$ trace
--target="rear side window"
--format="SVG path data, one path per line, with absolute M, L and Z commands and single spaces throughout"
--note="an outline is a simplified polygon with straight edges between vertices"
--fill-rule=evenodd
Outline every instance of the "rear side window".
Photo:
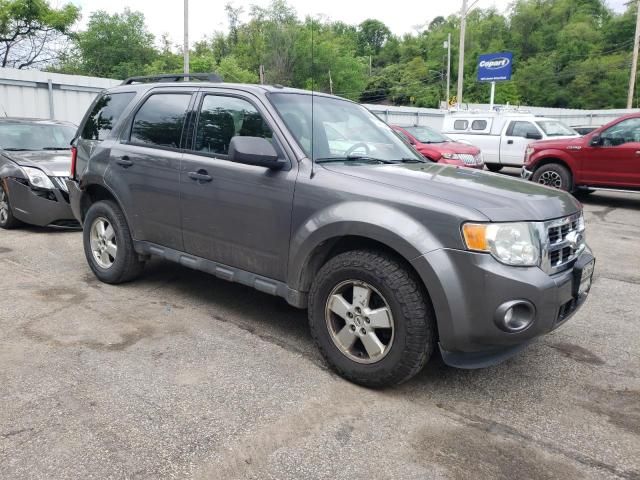
M 469 124 L 470 123 L 466 120 L 456 120 L 454 123 L 454 129 L 457 130 L 465 130 L 468 128 Z
M 481 131 L 485 130 L 487 127 L 487 121 L 485 120 L 474 120 L 472 123 L 472 130 Z
M 122 93 L 104 94 L 95 105 L 82 130 L 81 138 L 88 140 L 93 140 L 102 141 L 109 135 L 117 123 L 121 115 L 136 94 L 130 92 Z
M 172 148 L 179 148 L 186 114 L 191 98 L 191 94 L 155 94 L 149 97 L 135 115 L 132 127 L 130 139 L 131 143 L 140 144 L 147 146 L 156 146 Z

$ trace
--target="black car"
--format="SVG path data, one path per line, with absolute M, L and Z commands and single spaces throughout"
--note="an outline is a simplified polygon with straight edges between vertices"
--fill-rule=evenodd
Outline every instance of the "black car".
M 0 228 L 13 228 L 23 223 L 41 226 L 78 227 L 78 222 L 74 219 L 69 203 L 69 197 L 65 181 L 69 175 L 71 160 L 70 143 L 76 132 L 76 126 L 70 123 L 50 120 L 18 118 L 1 118 L 0 123 Z

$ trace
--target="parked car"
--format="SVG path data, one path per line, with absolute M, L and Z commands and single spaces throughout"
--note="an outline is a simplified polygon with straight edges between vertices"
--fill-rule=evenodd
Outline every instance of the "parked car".
M 572 126 L 571 128 L 576 131 L 579 135 L 584 136 L 594 131 L 599 127 L 597 126 L 589 125 L 591 126 Z
M 476 147 L 465 143 L 456 142 L 449 138 L 428 127 L 422 126 L 407 127 L 395 126 L 391 127 L 410 143 L 424 157 L 434 162 L 459 166 L 482 169 L 484 166 L 481 150 Z
M 477 368 L 495 364 L 515 354 L 533 339 L 560 327 L 587 299 L 595 261 L 584 239 L 585 226 L 580 203 L 567 193 L 511 178 L 428 162 L 366 108 L 341 98 L 276 86 L 186 82 L 133 84 L 141 80 L 132 79 L 100 96 L 86 114 L 74 143 L 77 153 L 72 180 L 68 180 L 73 211 L 83 225 L 84 252 L 90 267 L 99 280 L 116 285 L 137 278 L 151 255 L 156 256 L 285 298 L 294 307 L 308 308 L 311 333 L 328 363 L 346 379 L 375 388 L 406 381 L 422 369 L 438 346 L 446 363 L 460 368 Z M 340 156 L 332 153 L 327 126 L 340 131 L 348 145 Z
M 533 141 L 554 138 L 574 138 L 579 136 L 577 132 L 557 120 L 535 116 L 527 113 L 505 112 L 476 112 L 454 111 L 446 114 L 444 119 L 443 134 L 457 141 L 466 141 L 480 148 L 483 153 L 485 163 L 488 169 L 495 172 L 500 171 L 504 166 L 519 167 L 523 166 L 526 147 Z
M 592 132 L 584 137 L 531 143 L 526 152 L 525 165 L 522 172 L 522 177 L 542 184 L 568 191 L 584 191 L 614 189 L 619 190 L 640 190 L 640 114 L 636 113 L 624 116 Z
M 75 227 L 79 226 L 70 208 L 66 180 L 69 175 L 71 162 L 70 143 L 76 133 L 76 127 L 69 123 L 38 119 L 10 118 L 0 118 L 0 227 L 6 229 L 17 227 L 22 223 L 40 226 Z

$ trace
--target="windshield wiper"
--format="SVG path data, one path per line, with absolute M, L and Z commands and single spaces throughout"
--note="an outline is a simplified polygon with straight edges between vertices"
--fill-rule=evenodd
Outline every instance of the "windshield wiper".
M 64 150 L 70 150 L 70 147 L 45 147 L 41 149 L 47 151 Z
M 332 157 L 316 159 L 316 162 L 320 163 L 341 162 L 354 162 L 359 161 L 372 162 L 376 162 L 384 164 L 392 164 L 396 162 L 381 159 L 364 155 L 350 155 L 345 157 Z
M 417 159 L 411 158 L 403 158 L 399 160 L 399 162 L 404 163 L 426 163 L 425 161 Z
M 8 151 L 35 151 L 32 149 L 23 148 L 13 147 L 9 147 L 7 148 L 3 148 L 3 150 Z

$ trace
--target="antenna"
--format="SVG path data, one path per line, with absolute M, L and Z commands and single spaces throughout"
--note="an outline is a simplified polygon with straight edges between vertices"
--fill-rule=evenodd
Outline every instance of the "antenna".
M 312 73 L 311 82 L 312 86 L 311 99 L 311 161 L 312 161 L 310 178 L 313 179 L 315 174 L 314 166 L 315 162 L 314 155 L 315 135 L 314 122 L 314 102 L 315 80 L 315 72 L 314 49 L 314 21 L 312 16 L 311 21 L 311 53 Z

